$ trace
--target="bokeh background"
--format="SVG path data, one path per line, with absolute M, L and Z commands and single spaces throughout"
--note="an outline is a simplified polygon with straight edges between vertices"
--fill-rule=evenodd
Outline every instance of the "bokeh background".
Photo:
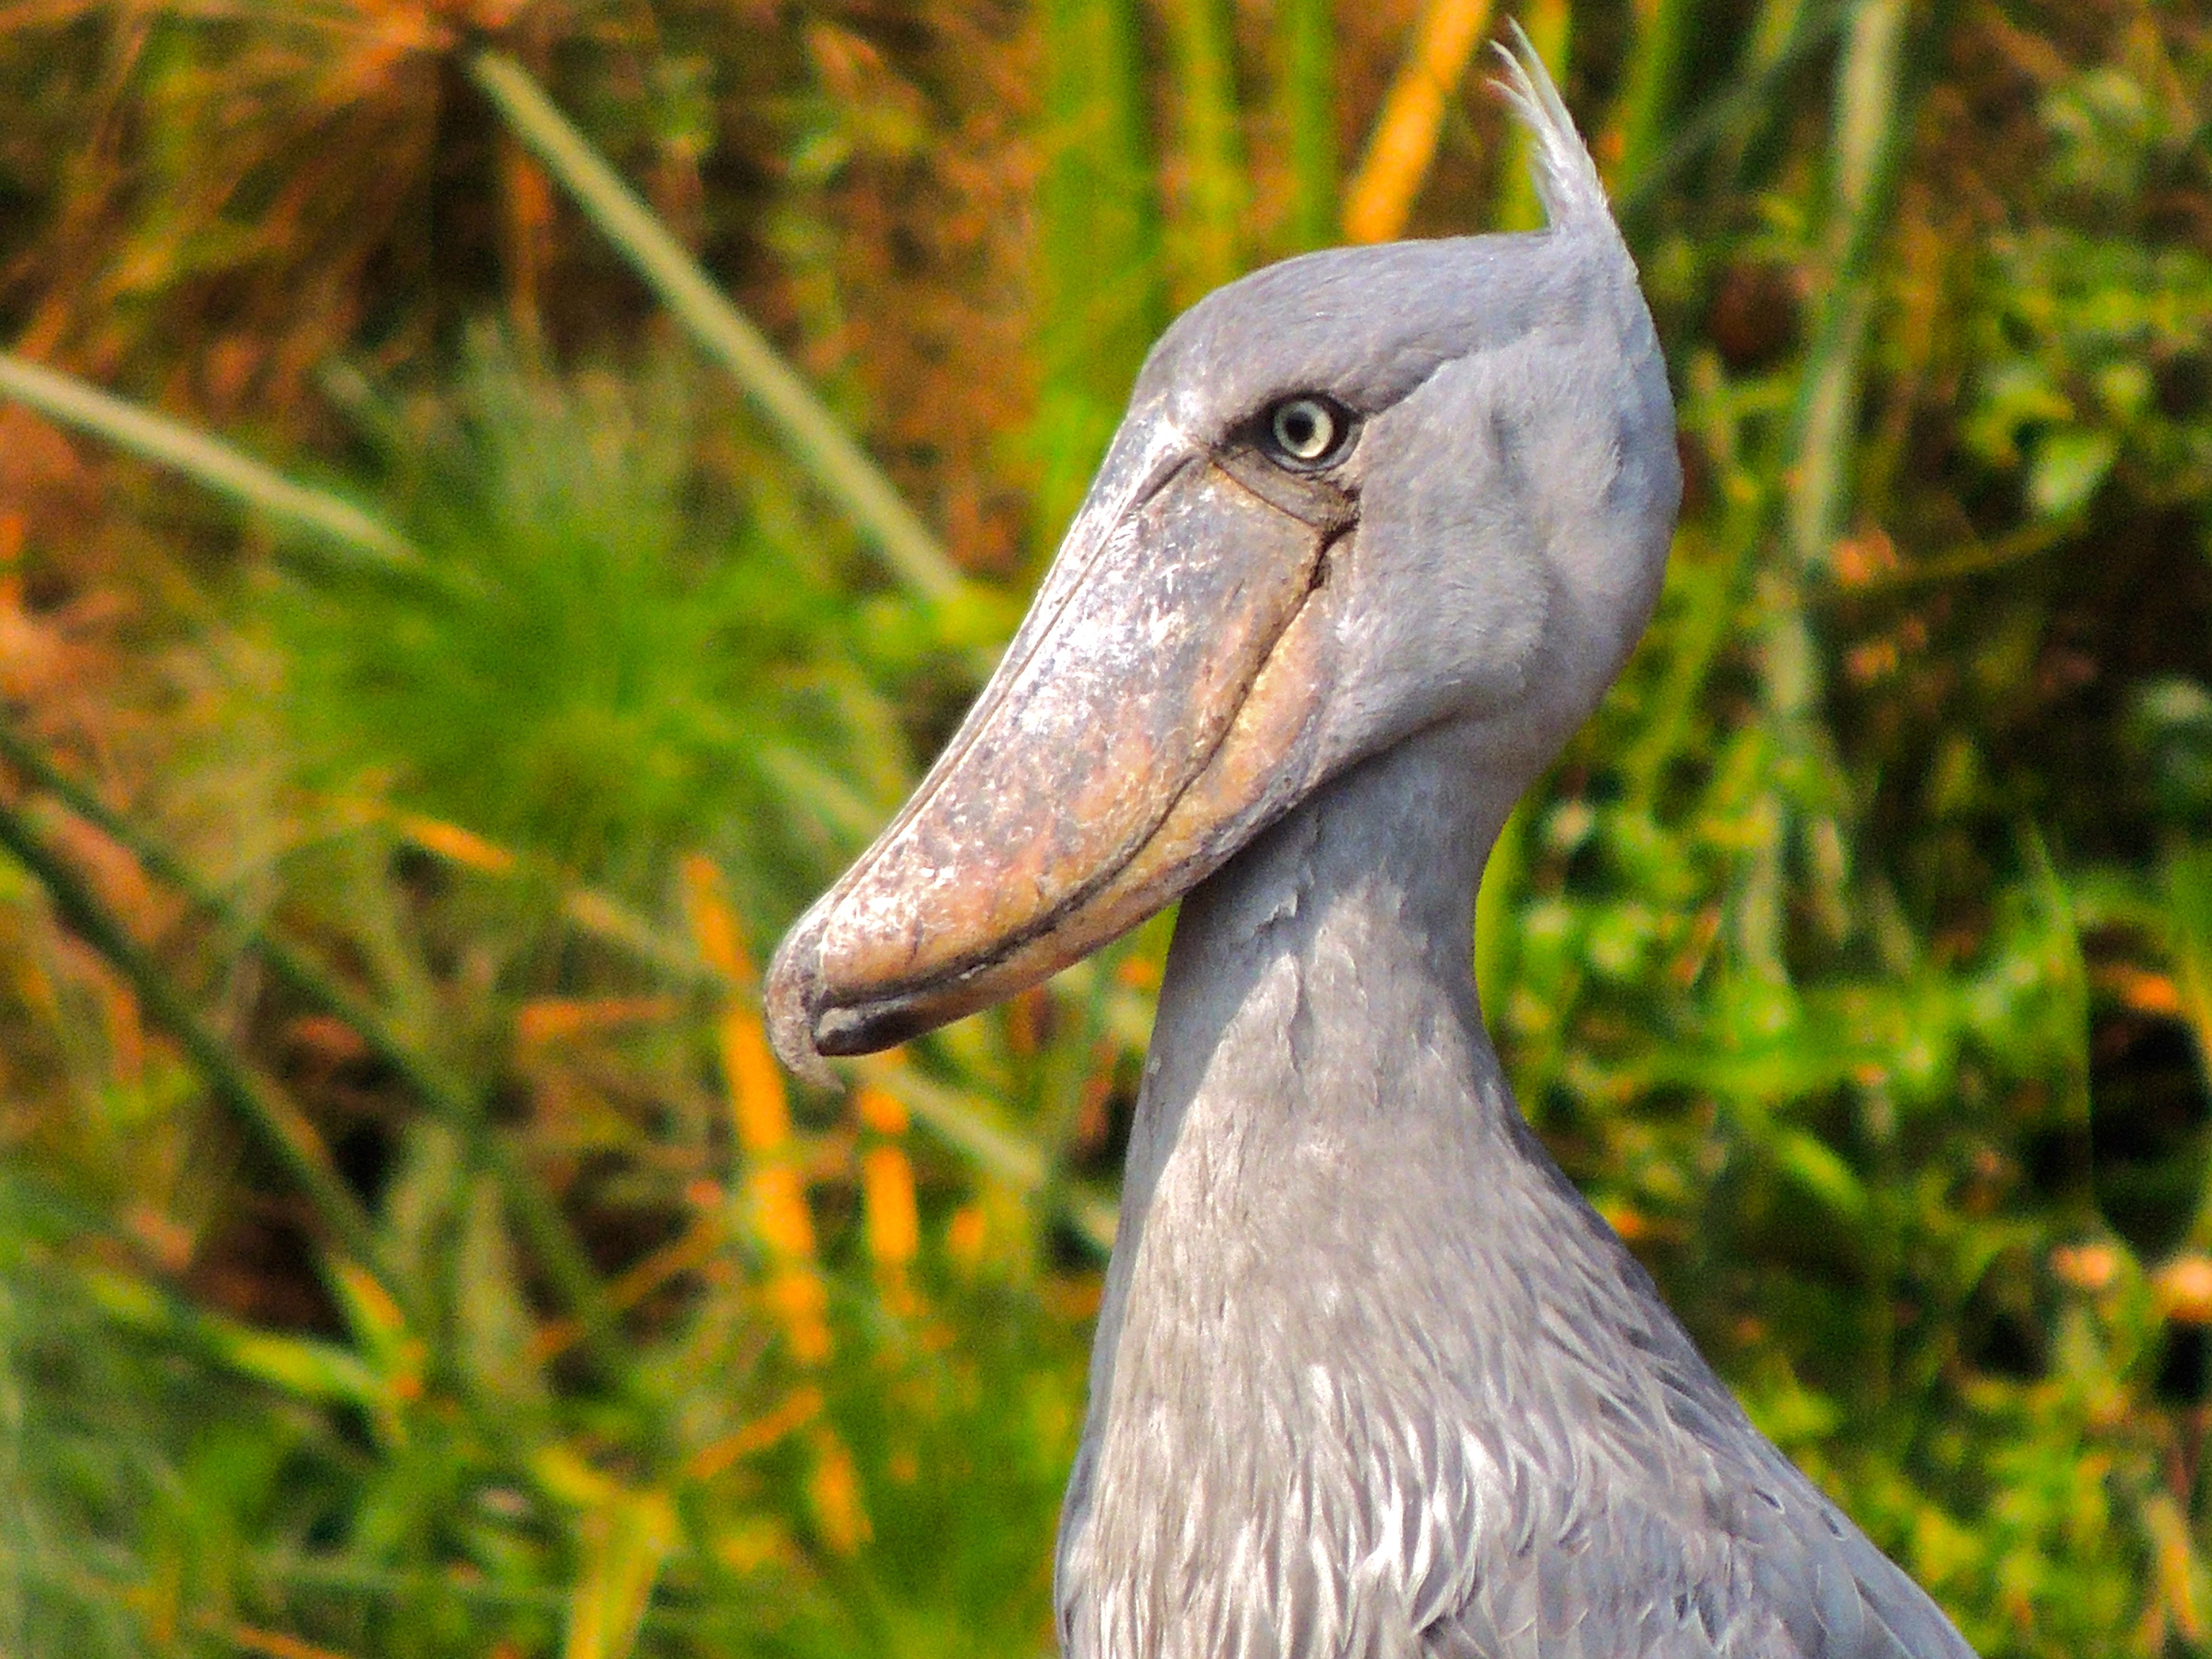
M 1049 1651 L 1048 1557 L 1164 922 L 1033 995 L 806 1091 L 778 1075 L 758 1026 L 756 966 L 803 902 L 866 842 L 959 714 L 1079 497 L 1147 343 L 1178 307 L 1250 265 L 1332 240 L 1533 226 L 1537 210 L 1481 58 L 1507 8 L 1455 0 L 0 0 L 0 1655 L 1028 1656 Z M 2212 1376 L 2212 13 L 2196 0 L 1532 0 L 1520 12 L 1592 140 L 1644 271 L 1675 380 L 1687 496 L 1662 613 L 1622 684 L 1508 827 L 1471 941 L 1496 1036 L 1533 1122 L 1656 1278 L 1753 1416 L 1931 1589 L 1989 1656 L 2183 1655 L 2212 1648 L 2202 1460 Z

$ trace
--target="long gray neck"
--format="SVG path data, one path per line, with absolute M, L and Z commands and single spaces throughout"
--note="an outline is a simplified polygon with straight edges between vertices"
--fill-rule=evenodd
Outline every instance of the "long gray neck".
M 1509 1245 L 1522 1233 L 1483 1197 L 1564 1186 L 1517 1116 L 1480 1021 L 1470 965 L 1473 904 L 1485 860 L 1520 782 L 1489 783 L 1464 731 L 1441 726 L 1369 761 L 1318 792 L 1185 900 L 1169 959 L 1127 1160 L 1119 1228 L 1094 1350 L 1089 1423 L 1066 1519 L 1077 1521 L 1091 1456 L 1115 1410 L 1138 1408 L 1133 1391 L 1174 1385 L 1183 1346 L 1239 1340 L 1237 1320 L 1381 1279 L 1410 1314 L 1462 1317 L 1466 1286 L 1433 1281 L 1465 1264 L 1465 1252 L 1438 1248 L 1437 1227 L 1463 1235 L 1469 1248 Z M 1372 1346 L 1382 1334 L 1343 1328 L 1335 1335 Z M 1134 1368 L 1117 1406 L 1116 1378 L 1125 1363 Z
M 1370 1651 L 1351 1640 L 1290 1640 L 1315 1589 L 1299 1563 L 1385 1563 L 1388 1580 L 1355 1595 L 1346 1578 L 1322 1597 L 1341 1612 L 1408 1633 L 1459 1595 L 1488 1550 L 1518 1547 L 1478 1534 L 1552 1492 L 1572 1515 L 1591 1400 L 1652 1401 L 1654 1366 L 1734 1443 L 1758 1443 L 1636 1267 L 1528 1132 L 1511 1099 L 1478 1014 L 1470 959 L 1472 908 L 1482 866 L 1520 779 L 1496 769 L 1496 750 L 1464 729 L 1439 728 L 1371 760 L 1313 797 L 1187 900 L 1172 950 L 1129 1153 L 1121 1223 L 1094 1347 L 1090 1408 L 1061 1521 L 1057 1594 L 1063 1649 L 1073 1659 Z
M 1143 1243 L 1160 1180 L 1171 1162 L 1200 1160 L 1212 1167 L 1223 1221 L 1243 1202 L 1239 1177 L 1278 1178 L 1259 1161 L 1346 1152 L 1370 1135 L 1400 1136 L 1419 1121 L 1431 1131 L 1464 1137 L 1474 1115 L 1505 1103 L 1496 1061 L 1480 1019 L 1470 964 L 1472 915 L 1482 866 L 1513 798 L 1504 788 L 1487 788 L 1462 733 L 1443 727 L 1374 758 L 1314 795 L 1185 901 L 1170 954 L 1126 1170 L 1115 1267 L 1098 1339 L 1110 1351 L 1122 1310 L 1115 1303 Z
M 1573 1277 L 1596 1286 L 1619 1276 L 1576 1245 L 1602 1252 L 1601 1230 L 1520 1121 L 1480 1024 L 1469 962 L 1473 904 L 1485 859 L 1520 780 L 1487 785 L 1468 733 L 1441 727 L 1366 763 L 1311 798 L 1186 900 L 1172 948 L 1130 1148 L 1118 1235 L 1093 1354 L 1090 1410 L 1062 1519 L 1059 1571 L 1063 1642 L 1071 1656 L 1246 1652 L 1224 1637 L 1158 1644 L 1131 1634 L 1159 1621 L 1201 1632 L 1263 1609 L 1229 1588 L 1242 1571 L 1200 1520 L 1283 1540 L 1353 1525 L 1355 1496 L 1392 1454 L 1371 1437 L 1471 1417 L 1530 1391 L 1519 1356 L 1545 1312 L 1532 1289 L 1559 1249 L 1587 1257 Z
M 1188 900 L 1172 951 L 1129 1156 L 1121 1218 L 1093 1358 L 1091 1405 L 1062 1517 L 1055 1595 L 1067 1659 L 1273 1659 L 1525 1650 L 1492 1638 L 1510 1627 L 1528 1636 L 1559 1573 L 1641 1595 L 1665 1572 L 1716 1575 L 1716 1538 L 1790 1540 L 1736 1560 L 1805 1562 L 1808 1542 L 1834 1553 L 1811 1583 L 1858 1589 L 1915 1635 L 1893 1648 L 1846 1642 L 1823 1652 L 1966 1653 L 1935 1612 L 1754 1430 L 1659 1300 L 1650 1281 L 1560 1173 L 1519 1117 L 1479 1020 L 1469 960 L 1473 896 L 1510 791 L 1486 787 L 1472 738 L 1447 730 L 1400 746 L 1317 794 Z M 1629 1626 L 1592 1617 L 1588 1650 L 1645 1650 Z M 1744 1567 L 1744 1595 L 1801 1594 Z M 1463 1612 L 1455 1636 L 1419 1637 Z M 1595 1515 L 1617 1529 L 1591 1544 Z

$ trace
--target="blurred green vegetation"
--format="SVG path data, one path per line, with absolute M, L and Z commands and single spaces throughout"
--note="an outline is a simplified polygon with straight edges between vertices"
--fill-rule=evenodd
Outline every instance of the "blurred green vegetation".
M 169 417 L 173 441 L 0 401 L 0 1654 L 1024 1656 L 1049 1650 L 1049 1546 L 1164 923 L 1008 1007 L 788 1097 L 759 1033 L 753 967 L 806 898 L 861 846 L 951 726 L 1087 478 L 1146 345 L 1176 308 L 1238 270 L 1338 234 L 1446 234 L 1530 220 L 1515 148 L 1472 54 L 1503 22 L 1485 3 L 686 0 L 0 1 L 0 330 L 18 400 L 44 363 Z M 2212 17 L 2172 0 L 1535 0 L 1525 10 L 1613 185 L 1674 368 L 1689 491 L 1662 612 L 1621 686 L 1508 829 L 1473 941 L 1486 1008 L 1531 1121 L 1642 1257 L 1752 1413 L 1997 1656 L 2212 1651 L 2203 1457 L 2212 1351 Z M 732 321 L 580 189 L 508 94 L 519 65 L 741 306 Z M 798 446 L 744 339 L 757 324 L 944 539 L 869 515 L 866 467 Z

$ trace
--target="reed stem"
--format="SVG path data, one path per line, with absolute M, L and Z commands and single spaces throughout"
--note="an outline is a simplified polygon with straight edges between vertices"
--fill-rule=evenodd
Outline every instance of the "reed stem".
M 376 563 L 395 566 L 416 565 L 422 556 L 407 540 L 374 516 L 333 494 L 299 483 L 220 439 L 171 417 L 151 411 L 54 369 L 0 352 L 0 395 L 17 399 L 47 418 L 96 436 L 145 461 L 176 471 L 204 488 Z
M 825 492 L 877 547 L 893 572 L 918 598 L 934 605 L 958 597 L 966 581 L 938 541 L 881 471 L 760 330 L 718 289 L 693 257 L 566 118 L 521 64 L 505 53 L 485 50 L 467 59 L 467 73 L 522 143 L 531 150 L 699 343 L 732 374 Z
M 1287 237 L 1290 252 L 1304 251 L 1325 246 L 1335 240 L 1340 161 L 1336 119 L 1334 15 L 1333 0 L 1281 0 L 1279 35 L 1279 117 L 1288 160 L 1291 189 Z

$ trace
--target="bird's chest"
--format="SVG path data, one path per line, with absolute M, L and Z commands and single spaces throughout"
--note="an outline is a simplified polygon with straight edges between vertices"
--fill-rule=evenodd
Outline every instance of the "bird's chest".
M 1205 1159 L 1164 1170 L 1142 1245 L 1117 1290 L 1121 1303 L 1063 1524 L 1060 1570 L 1064 1640 L 1070 1655 L 1161 1659 L 1414 1654 L 1414 1632 L 1465 1594 L 1474 1564 L 1510 1528 L 1517 1503 L 1506 1425 L 1479 1405 L 1504 1345 L 1485 1340 L 1465 1263 L 1439 1263 L 1436 1239 L 1346 1194 L 1366 1183 L 1344 1180 L 1362 1149 L 1307 1140 L 1268 1150 L 1266 1179 Z
M 1516 1137 L 1462 1121 L 1437 1133 L 1404 1121 L 1232 1136 L 1162 1161 L 1134 1252 L 1117 1263 L 1090 1420 L 1062 1526 L 1059 1595 L 1066 1650 L 1084 1659 L 1356 1659 L 1425 1653 L 1423 1633 L 1518 1574 L 1534 1595 L 1536 1562 L 1567 1571 L 1620 1525 L 1642 1527 L 1662 1556 L 1686 1573 L 1712 1534 L 1711 1417 L 1698 1418 L 1710 1381 L 1658 1305 L 1622 1294 L 1620 1248 L 1556 1177 L 1529 1164 Z

